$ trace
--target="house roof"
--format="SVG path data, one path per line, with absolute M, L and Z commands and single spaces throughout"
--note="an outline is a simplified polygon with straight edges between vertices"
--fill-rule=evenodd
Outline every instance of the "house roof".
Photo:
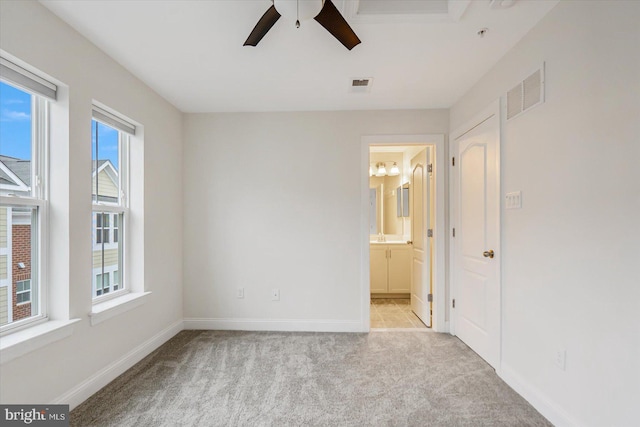
M 30 186 L 31 182 L 31 160 L 25 160 L 8 156 L 0 155 L 0 161 L 27 186 Z M 0 170 L 0 184 L 19 185 L 19 184 L 1 169 Z
M 28 188 L 31 184 L 31 160 L 27 160 L 3 155 L 0 155 L 0 162 L 2 162 L 5 167 L 22 181 L 22 183 L 17 182 L 0 167 L 0 184 L 13 185 L 25 184 Z M 92 162 L 92 171 L 94 172 L 102 167 L 106 162 L 111 168 L 113 173 L 117 176 L 117 171 L 113 166 L 109 160 L 99 160 L 96 162 Z

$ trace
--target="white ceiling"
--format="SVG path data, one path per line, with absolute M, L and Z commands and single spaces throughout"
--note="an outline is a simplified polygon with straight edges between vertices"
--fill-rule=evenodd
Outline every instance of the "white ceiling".
M 357 0 L 333 0 L 363 43 L 349 51 L 314 21 L 303 21 L 300 30 L 283 17 L 274 26 L 257 47 L 244 47 L 243 43 L 261 16 L 272 5 L 270 0 L 153 1 L 149 0 L 112 1 L 40 0 L 43 4 L 183 112 L 202 112 L 449 108 L 559 1 L 520 0 L 508 9 L 495 10 L 489 7 L 489 0 L 450 1 L 449 10 L 465 10 L 460 19 L 425 14 L 389 15 L 384 13 L 358 14 Z M 374 77 L 370 93 L 349 93 L 351 78 Z M 490 29 L 483 39 L 475 34 L 484 26 Z

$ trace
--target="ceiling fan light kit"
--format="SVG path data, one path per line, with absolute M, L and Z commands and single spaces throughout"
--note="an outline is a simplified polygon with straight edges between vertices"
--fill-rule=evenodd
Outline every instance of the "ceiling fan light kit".
M 295 18 L 296 27 L 300 27 L 300 20 L 308 19 L 312 18 L 322 26 L 349 50 L 362 42 L 360 40 L 334 5 L 331 0 L 273 0 L 273 4 L 260 19 L 243 45 L 256 46 L 282 15 L 286 18 Z

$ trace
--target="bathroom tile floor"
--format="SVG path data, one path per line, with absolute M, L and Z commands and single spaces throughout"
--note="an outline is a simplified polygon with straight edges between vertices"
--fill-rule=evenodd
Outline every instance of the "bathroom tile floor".
M 427 328 L 411 310 L 410 299 L 400 299 L 372 298 L 370 306 L 370 324 L 371 328 Z

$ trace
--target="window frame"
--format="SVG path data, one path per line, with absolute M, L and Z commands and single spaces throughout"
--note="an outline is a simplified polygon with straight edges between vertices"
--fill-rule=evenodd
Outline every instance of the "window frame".
M 31 194 L 27 196 L 9 193 L 0 195 L 0 204 L 12 208 L 36 208 L 36 222 L 32 220 L 31 229 L 32 258 L 31 263 L 31 301 L 32 307 L 36 304 L 38 314 L 0 326 L 0 337 L 48 321 L 48 272 L 47 274 L 49 239 L 48 229 L 49 219 L 49 190 L 48 186 L 49 170 L 49 99 L 3 78 L 3 82 L 31 95 Z M 11 290 L 14 288 L 11 282 Z
M 95 110 L 92 120 L 102 125 L 107 126 L 118 132 L 118 168 L 119 194 L 117 203 L 97 200 L 99 195 L 92 199 L 92 215 L 108 215 L 109 226 L 101 228 L 102 232 L 102 242 L 97 244 L 97 217 L 96 221 L 96 227 L 92 232 L 92 252 L 98 250 L 118 249 L 119 261 L 115 269 L 125 274 L 119 274 L 120 285 L 118 290 L 113 291 L 113 284 L 109 284 L 110 291 L 97 296 L 97 274 L 109 274 L 110 281 L 112 269 L 105 269 L 103 264 L 101 269 L 92 268 L 92 304 L 96 305 L 131 292 L 128 285 L 127 275 L 128 271 L 127 258 L 128 248 L 127 227 L 129 216 L 128 196 L 129 188 L 129 166 L 130 144 L 131 138 L 129 134 L 96 117 Z M 118 242 L 113 242 L 113 230 L 114 216 L 118 216 Z M 106 230 L 110 242 L 104 242 L 104 234 Z M 96 167 L 96 177 L 99 171 Z

